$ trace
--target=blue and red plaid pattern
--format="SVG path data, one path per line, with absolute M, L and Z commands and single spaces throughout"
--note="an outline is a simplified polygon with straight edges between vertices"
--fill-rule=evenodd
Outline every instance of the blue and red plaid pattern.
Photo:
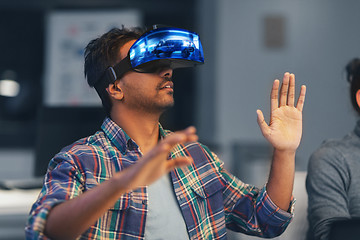
M 176 169 L 170 173 L 175 193 L 185 221 L 190 239 L 226 239 L 226 227 L 235 231 L 240 231 L 248 234 L 267 237 L 273 237 L 283 233 L 294 214 L 280 210 L 268 197 L 265 187 L 261 190 L 240 181 L 225 170 L 222 163 L 215 154 L 206 147 L 196 142 L 176 146 L 171 154 L 171 158 L 181 155 L 191 155 L 195 162 L 190 166 Z M 116 173 L 135 163 L 142 155 L 136 143 L 129 138 L 123 130 L 107 117 L 102 126 L 102 130 L 89 137 L 81 139 L 71 145 L 66 147 L 51 160 L 44 181 L 43 187 L 37 200 L 32 207 L 26 228 L 26 239 L 48 239 L 44 234 L 44 228 L 49 211 L 58 204 L 77 196 L 112 177 Z M 144 239 L 148 199 L 147 186 L 132 191 L 121 196 L 116 202 L 97 222 L 77 239 Z M 160 125 L 160 133 L 163 137 L 172 132 L 163 130 Z M 292 210 L 293 200 L 290 207 Z

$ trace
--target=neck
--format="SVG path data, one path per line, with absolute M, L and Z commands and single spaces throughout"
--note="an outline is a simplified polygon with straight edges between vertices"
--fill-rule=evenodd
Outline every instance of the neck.
M 134 140 L 140 148 L 141 152 L 145 154 L 153 148 L 158 143 L 159 135 L 159 120 L 160 114 L 151 114 L 142 112 L 130 111 L 126 111 L 122 109 L 121 111 L 116 111 L 114 108 L 110 115 L 113 121 L 117 124 L 128 134 L 130 138 Z

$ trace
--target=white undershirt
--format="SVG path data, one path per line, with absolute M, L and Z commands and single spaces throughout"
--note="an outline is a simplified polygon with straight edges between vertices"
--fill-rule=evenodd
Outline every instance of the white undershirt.
M 189 239 L 187 230 L 186 225 L 175 196 L 169 174 L 164 176 L 148 187 L 148 193 L 149 199 L 148 206 L 148 210 L 145 228 L 145 240 L 158 240 L 162 239 L 183 240 Z

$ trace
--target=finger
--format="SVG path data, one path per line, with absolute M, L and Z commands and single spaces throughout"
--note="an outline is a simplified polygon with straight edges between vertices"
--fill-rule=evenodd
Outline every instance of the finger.
M 187 138 L 185 134 L 181 132 L 177 132 L 175 133 L 174 133 L 165 137 L 159 144 L 160 145 L 161 145 L 164 150 L 168 148 L 169 152 L 176 144 L 179 144 L 185 142 Z
M 288 106 L 292 107 L 294 106 L 295 98 L 295 76 L 294 74 L 290 74 L 289 77 L 289 89 L 288 98 L 287 102 Z
M 179 134 L 184 134 L 185 136 L 196 135 L 196 128 L 194 126 L 190 126 L 185 129 L 177 131 L 170 135 Z
M 160 144 L 168 144 L 172 147 L 173 147 L 177 144 L 187 142 L 193 141 L 197 141 L 198 140 L 198 136 L 196 134 L 196 128 L 194 127 L 189 127 L 184 130 L 175 132 L 174 133 L 167 136 L 162 140 Z
M 167 159 L 167 157 L 173 147 L 173 144 L 170 144 L 164 141 L 163 141 L 160 143 L 145 155 L 143 156 L 146 156 L 142 159 L 155 159 L 155 158 L 159 160 L 163 159 Z
M 196 128 L 193 126 L 191 126 L 189 127 L 182 131 L 180 131 L 186 135 L 186 139 L 184 140 L 185 142 L 196 141 L 198 140 L 198 137 L 196 133 Z
M 159 144 L 146 155 L 146 157 L 149 159 L 153 159 L 150 161 L 155 161 L 160 162 L 167 161 L 169 154 L 174 147 L 177 143 L 181 143 L 178 141 L 171 141 L 175 138 L 172 138 L 170 143 L 165 141 L 164 141 Z M 185 158 L 187 157 L 186 155 Z
M 257 121 L 261 131 L 264 136 L 267 136 L 269 131 L 269 127 L 264 118 L 263 114 L 261 110 L 257 110 Z
M 306 90 L 306 86 L 304 85 L 301 86 L 300 95 L 298 99 L 296 108 L 300 111 L 304 110 L 303 109 L 304 104 L 305 100 Z
M 276 79 L 273 83 L 273 84 L 270 97 L 271 99 L 270 104 L 271 104 L 270 108 L 271 106 L 271 111 L 276 110 L 274 109 L 278 108 L 278 98 L 279 84 L 280 84 L 278 79 Z
M 174 169 L 175 168 L 180 167 L 187 166 L 193 163 L 193 159 L 190 157 L 179 157 L 175 158 L 166 162 L 166 168 L 168 172 Z
M 198 139 L 198 137 L 196 133 L 196 128 L 193 126 L 191 126 L 187 128 L 184 131 L 184 132 L 187 138 L 186 141 L 188 142 L 193 141 L 197 141 Z
M 279 104 L 280 102 L 279 106 L 285 106 L 287 102 L 288 89 L 289 85 L 289 74 L 287 71 L 284 75 L 283 80 L 280 91 Z

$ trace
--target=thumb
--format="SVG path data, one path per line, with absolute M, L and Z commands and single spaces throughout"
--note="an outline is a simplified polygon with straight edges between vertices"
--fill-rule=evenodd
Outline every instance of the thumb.
M 261 110 L 258 109 L 257 112 L 257 121 L 261 131 L 264 136 L 267 136 L 268 130 L 269 132 L 269 127 L 264 118 L 264 116 Z

